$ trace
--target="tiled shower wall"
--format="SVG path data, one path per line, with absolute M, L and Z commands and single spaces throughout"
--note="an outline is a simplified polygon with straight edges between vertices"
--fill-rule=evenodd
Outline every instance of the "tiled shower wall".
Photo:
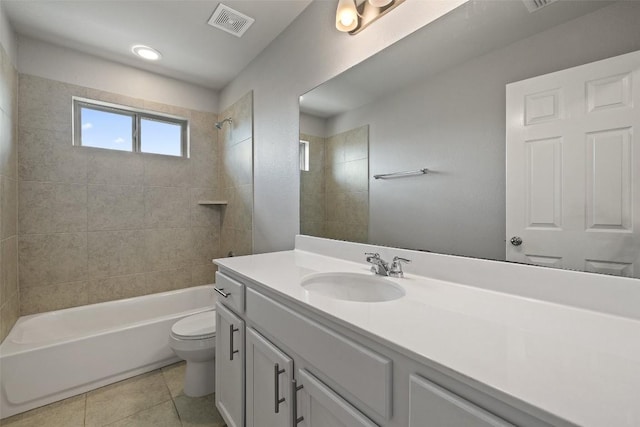
M 368 124 L 324 139 L 309 135 L 301 135 L 301 139 L 310 141 L 310 172 L 301 172 L 301 233 L 310 235 L 335 239 L 366 243 L 368 239 L 369 207 L 369 194 L 368 190 L 369 176 L 368 157 L 369 153 L 368 134 Z
M 20 302 L 22 315 L 158 292 L 213 282 L 214 267 L 210 261 L 220 254 L 220 209 L 199 205 L 197 201 L 215 198 L 218 193 L 216 114 L 177 107 L 21 74 L 19 78 L 18 185 L 18 242 Z M 71 96 L 77 96 L 186 117 L 190 124 L 190 159 L 72 146 Z
M 219 115 L 220 122 L 226 118 L 232 118 L 232 123 L 224 123 L 219 133 L 220 169 L 221 198 L 228 200 L 228 205 L 222 208 L 221 251 L 221 256 L 227 256 L 231 251 L 235 256 L 252 254 L 253 173 L 253 92 L 249 92 Z
M 299 139 L 309 142 L 309 171 L 300 171 L 300 229 L 302 234 L 319 237 L 325 237 L 325 151 L 326 139 L 321 137 L 307 134 L 301 134 Z
M 0 342 L 4 339 L 19 316 L 19 298 L 17 256 L 18 241 L 17 234 L 17 118 L 18 107 L 17 106 L 18 74 L 4 48 L 0 44 Z

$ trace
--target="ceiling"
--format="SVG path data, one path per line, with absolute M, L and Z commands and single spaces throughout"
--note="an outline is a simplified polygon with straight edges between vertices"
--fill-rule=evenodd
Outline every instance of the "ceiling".
M 480 2 L 468 2 L 402 40 L 309 92 L 303 95 L 300 104 L 301 112 L 325 119 L 361 107 L 409 86 L 477 57 L 611 4 L 609 0 L 598 1 L 594 0 L 582 1 L 565 0 L 556 2 L 530 13 L 521 0 L 484 0 Z
M 100 57 L 217 90 L 221 89 L 237 75 L 309 5 L 312 0 L 225 0 L 224 4 L 256 20 L 241 39 L 206 24 L 220 1 L 213 0 L 0 0 L 14 29 L 18 34 L 46 41 Z M 164 58 L 157 62 L 147 62 L 133 55 L 129 49 L 136 44 L 148 45 L 161 52 Z

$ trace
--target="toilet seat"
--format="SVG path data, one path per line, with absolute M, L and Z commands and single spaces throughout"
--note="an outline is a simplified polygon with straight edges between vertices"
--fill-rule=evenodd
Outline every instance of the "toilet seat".
M 174 324 L 171 329 L 171 334 L 176 338 L 183 340 L 200 340 L 215 337 L 216 327 L 215 311 L 207 311 L 183 318 Z

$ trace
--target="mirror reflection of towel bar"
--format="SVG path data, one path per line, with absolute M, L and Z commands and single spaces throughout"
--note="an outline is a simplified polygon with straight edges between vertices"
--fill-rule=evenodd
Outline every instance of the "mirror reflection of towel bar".
M 383 179 L 403 177 L 419 175 L 427 174 L 428 173 L 428 169 L 426 168 L 425 168 L 417 170 L 398 172 L 383 174 L 373 175 L 374 179 Z

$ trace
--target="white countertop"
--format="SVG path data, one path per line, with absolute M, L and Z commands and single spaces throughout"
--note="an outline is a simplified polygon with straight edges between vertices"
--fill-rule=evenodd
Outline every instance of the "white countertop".
M 640 427 L 640 320 L 504 293 L 406 273 L 404 279 L 390 279 L 407 291 L 405 297 L 387 302 L 365 303 L 337 300 L 306 291 L 300 284 L 301 279 L 311 273 L 340 271 L 370 274 L 366 262 L 357 263 L 300 250 L 215 260 L 218 265 L 270 288 L 277 293 L 301 303 L 342 323 L 347 324 L 429 361 L 434 362 L 580 426 Z M 419 257 L 430 255 L 415 253 Z

